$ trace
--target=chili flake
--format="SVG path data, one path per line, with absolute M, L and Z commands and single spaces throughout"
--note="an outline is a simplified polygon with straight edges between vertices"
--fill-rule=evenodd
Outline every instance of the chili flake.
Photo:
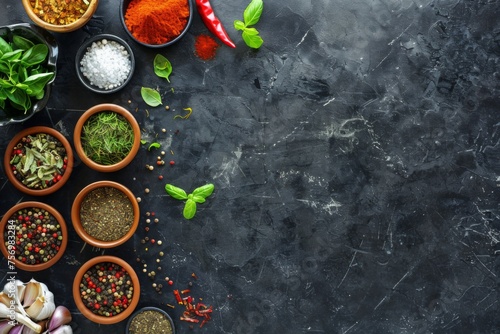
M 33 11 L 39 18 L 48 23 L 58 25 L 68 25 L 80 19 L 89 7 L 91 0 L 79 0 L 63 1 L 59 0 L 55 1 L 53 0 L 30 0 L 30 4 L 33 9 Z

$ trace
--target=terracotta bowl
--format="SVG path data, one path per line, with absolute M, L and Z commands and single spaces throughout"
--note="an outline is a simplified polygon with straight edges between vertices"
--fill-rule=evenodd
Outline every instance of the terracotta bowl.
M 32 107 L 25 112 L 17 109 L 7 104 L 4 110 L 0 109 L 0 126 L 12 123 L 17 123 L 25 121 L 32 117 L 35 113 L 44 109 L 47 104 L 50 97 L 53 83 L 57 75 L 57 60 L 59 51 L 57 41 L 51 33 L 33 24 L 23 23 L 19 23 L 0 27 L 0 36 L 7 41 L 11 42 L 13 35 L 18 35 L 27 39 L 37 44 L 41 43 L 47 45 L 49 52 L 47 58 L 42 64 L 47 71 L 56 73 L 55 74 L 52 79 L 45 85 L 43 98 L 38 100 L 34 98 L 32 100 Z
M 19 190 L 24 193 L 35 196 L 41 196 L 50 194 L 61 188 L 68 180 L 72 172 L 73 166 L 73 152 L 70 144 L 66 138 L 59 132 L 53 128 L 42 126 L 36 126 L 23 130 L 14 136 L 7 146 L 4 156 L 4 169 L 7 176 L 11 183 Z M 39 189 L 31 188 L 24 184 L 19 180 L 16 177 L 15 173 L 19 173 L 13 170 L 13 167 L 10 162 L 12 158 L 16 146 L 21 142 L 23 138 L 29 135 L 35 135 L 40 133 L 44 133 L 56 138 L 65 148 L 67 157 L 66 168 L 60 179 L 45 188 Z
M 135 59 L 133 51 L 129 45 L 121 38 L 117 36 L 110 34 L 100 34 L 92 37 L 87 40 L 81 45 L 76 54 L 75 60 L 76 72 L 79 79 L 82 84 L 88 89 L 96 93 L 107 94 L 114 93 L 120 90 L 127 85 L 127 84 L 131 79 L 133 75 L 135 66 Z M 92 84 L 88 77 L 84 75 L 82 71 L 82 67 L 81 62 L 88 50 L 92 45 L 94 43 L 99 42 L 104 40 L 116 42 L 117 43 L 124 47 L 128 54 L 128 59 L 130 62 L 130 71 L 126 79 L 118 86 L 110 89 L 100 88 L 99 86 Z
M 143 307 L 134 313 L 129 319 L 125 330 L 125 334 L 134 334 L 134 331 L 131 331 L 131 325 L 133 322 L 135 317 L 146 311 L 152 311 L 156 312 L 161 316 L 162 316 L 167 319 L 170 323 L 172 330 L 171 334 L 175 334 L 176 333 L 174 324 L 172 319 L 168 314 L 167 312 L 159 308 L 155 307 Z
M 114 172 L 127 166 L 135 157 L 140 147 L 140 136 L 141 136 L 139 124 L 133 115 L 128 110 L 118 105 L 105 103 L 107 104 L 100 104 L 92 107 L 82 114 L 75 126 L 74 133 L 74 143 L 76 152 L 84 164 L 94 170 L 101 172 Z M 95 162 L 86 155 L 83 149 L 81 135 L 82 137 L 83 127 L 88 119 L 93 115 L 105 111 L 111 111 L 119 114 L 129 121 L 132 127 L 134 134 L 134 143 L 128 155 L 121 161 L 115 164 L 109 165 L 103 165 Z
M 91 19 L 95 12 L 98 6 L 98 0 L 89 0 L 90 2 L 89 6 L 84 14 L 77 20 L 69 24 L 61 25 L 49 23 L 38 17 L 36 13 L 29 0 L 22 0 L 22 3 L 27 14 L 32 21 L 37 25 L 47 30 L 60 33 L 65 33 L 74 31 L 84 26 Z
M 114 324 L 124 320 L 131 315 L 139 302 L 140 294 L 140 283 L 137 275 L 133 268 L 124 260 L 114 256 L 98 256 L 84 263 L 78 271 L 73 282 L 73 297 L 78 310 L 88 319 L 99 324 Z M 133 288 L 133 294 L 131 300 L 128 300 L 128 307 L 122 312 L 110 317 L 95 314 L 83 303 L 80 291 L 80 284 L 85 273 L 96 265 L 101 264 L 102 263 L 112 263 L 124 268 L 130 277 Z
M 127 27 L 125 18 L 125 14 L 129 5 L 133 0 L 120 0 L 120 7 L 119 11 L 122 24 L 123 28 L 130 37 L 132 39 L 139 44 L 147 47 L 154 48 L 160 48 L 169 46 L 177 42 L 184 37 L 187 33 L 192 22 L 193 18 L 193 10 L 194 12 L 192 0 L 187 0 L 189 8 L 189 15 L 186 24 L 180 34 L 165 43 L 161 44 L 149 44 L 143 41 L 138 40 Z
M 139 224 L 140 212 L 139 205 L 135 196 L 128 188 L 119 183 L 111 181 L 98 181 L 88 185 L 80 191 L 74 199 L 71 211 L 71 218 L 73 226 L 79 236 L 87 243 L 95 247 L 102 248 L 112 248 L 123 244 L 133 236 Z M 132 226 L 130 228 L 127 233 L 117 240 L 109 241 L 105 241 L 97 239 L 85 231 L 82 225 L 80 214 L 82 203 L 85 198 L 90 192 L 99 188 L 103 188 L 106 187 L 111 187 L 117 189 L 127 196 L 130 201 L 134 214 Z
M 0 223 L 0 230 L 3 235 L 3 241 L 0 245 L 0 249 L 4 256 L 19 269 L 32 272 L 44 270 L 55 264 L 63 255 L 67 246 L 68 238 L 67 226 L 63 217 L 56 209 L 51 206 L 41 202 L 31 201 L 18 203 L 5 213 Z M 15 228 L 8 227 L 20 225 L 20 218 L 26 216 L 23 211 L 35 208 L 38 208 L 49 213 L 60 226 L 55 233 L 59 233 L 62 238 L 59 248 L 53 257 L 46 262 L 42 262 L 38 264 L 30 264 L 20 261 L 15 254 L 16 250 L 8 247 L 14 242 L 19 241 L 17 235 L 8 231 L 15 231 Z M 47 245 L 44 247 L 40 245 L 40 248 L 47 252 L 51 247 Z M 28 221 L 37 224 L 35 217 Z M 26 224 L 26 219 L 22 221 Z M 16 244 L 16 248 L 21 246 Z M 37 255 L 41 253 L 38 251 Z

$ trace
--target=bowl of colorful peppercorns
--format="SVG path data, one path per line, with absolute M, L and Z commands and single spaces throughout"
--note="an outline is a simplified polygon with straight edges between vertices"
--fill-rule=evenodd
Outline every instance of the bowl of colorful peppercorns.
M 23 5 L 26 12 L 30 19 L 37 25 L 47 30 L 60 33 L 71 32 L 84 26 L 92 17 L 98 6 L 98 0 L 78 0 L 64 1 L 42 0 L 22 0 Z
M 58 131 L 52 128 L 43 126 L 36 126 L 23 130 L 14 136 L 7 146 L 4 157 L 4 167 L 6 175 L 13 185 L 19 190 L 24 193 L 35 196 L 41 196 L 50 194 L 61 188 L 68 180 L 73 168 L 73 152 L 70 144 L 66 138 Z
M 80 81 L 85 87 L 94 92 L 107 94 L 116 92 L 121 89 L 131 80 L 135 66 L 135 60 L 133 52 L 129 45 L 122 39 L 117 36 L 109 34 L 102 34 L 91 37 L 81 45 L 76 54 L 75 62 L 77 75 Z
M 41 202 L 33 201 L 29 201 L 16 204 L 4 215 L 0 223 L 0 230 L 3 234 L 3 242 L 0 246 L 0 250 L 8 261 L 13 263 L 18 268 L 27 271 L 38 271 L 46 269 L 55 264 L 63 255 L 67 245 L 67 238 L 68 236 L 66 224 L 63 217 L 56 209 L 49 205 Z
M 132 314 L 139 301 L 140 295 L 140 286 L 138 276 L 130 265 L 122 259 L 114 256 L 98 256 L 88 261 L 80 267 L 73 281 L 73 297 L 76 305 L 79 310 L 85 317 L 94 322 L 101 324 L 113 324 L 122 321 Z

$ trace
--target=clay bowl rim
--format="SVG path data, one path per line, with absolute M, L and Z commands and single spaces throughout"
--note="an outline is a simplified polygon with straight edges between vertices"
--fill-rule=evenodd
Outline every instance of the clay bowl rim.
M 141 45 L 151 48 L 161 48 L 169 46 L 177 42 L 184 37 L 187 33 L 192 23 L 194 15 L 194 8 L 192 0 L 187 0 L 189 8 L 190 13 L 186 24 L 184 28 L 178 36 L 171 40 L 163 44 L 148 44 L 140 41 L 133 36 L 126 25 L 125 20 L 125 12 L 129 4 L 133 0 L 120 0 L 119 13 L 122 26 L 125 31 L 132 40 Z M 125 6 L 125 2 L 128 4 Z
M 150 310 L 152 311 L 156 311 L 164 315 L 170 321 L 172 329 L 172 334 L 175 334 L 176 332 L 175 326 L 172 317 L 164 310 L 158 307 L 152 306 L 146 306 L 137 310 L 132 314 L 127 322 L 125 330 L 125 334 L 129 334 L 130 333 L 129 329 L 131 323 L 134 318 L 142 312 Z
M 140 283 L 137 274 L 130 264 L 117 256 L 104 255 L 102 256 L 98 256 L 91 259 L 86 262 L 80 267 L 75 276 L 73 282 L 73 299 L 79 311 L 88 319 L 99 324 L 114 324 L 124 320 L 133 313 L 138 304 L 140 297 Z M 91 312 L 83 303 L 80 297 L 80 290 L 79 286 L 81 281 L 81 277 L 85 274 L 85 272 L 95 265 L 104 262 L 109 262 L 114 263 L 124 268 L 131 277 L 134 290 L 132 300 L 126 310 L 118 314 L 111 317 L 102 317 Z
M 101 34 L 95 35 L 88 39 L 84 41 L 77 51 L 75 58 L 75 64 L 77 76 L 81 83 L 88 89 L 93 92 L 103 94 L 109 94 L 114 93 L 124 88 L 131 80 L 133 76 L 135 68 L 135 57 L 132 49 L 128 43 L 124 40 L 118 36 L 111 34 L 103 33 L 105 34 Z M 87 50 L 91 45 L 92 43 L 103 40 L 104 39 L 116 42 L 123 46 L 127 51 L 129 55 L 130 63 L 130 71 L 127 77 L 123 83 L 119 86 L 108 90 L 100 88 L 96 86 L 91 84 L 89 80 L 84 76 L 80 68 L 80 63 Z
M 22 270 L 32 272 L 44 270 L 50 268 L 60 260 L 64 254 L 68 243 L 68 231 L 66 223 L 62 215 L 53 207 L 45 203 L 37 201 L 29 201 L 18 203 L 9 209 L 2 218 L 0 225 L 0 230 L 2 234 L 2 242 L 0 246 L 0 249 L 6 259 L 14 263 L 16 267 Z M 34 208 L 32 207 L 40 208 L 49 212 L 59 223 L 63 239 L 59 250 L 55 256 L 47 262 L 39 264 L 29 265 L 21 262 L 15 258 L 11 260 L 9 258 L 10 255 L 6 246 L 4 238 L 5 229 L 10 218 L 16 211 L 27 208 Z
M 102 103 L 94 106 L 84 112 L 80 117 L 75 126 L 74 131 L 73 140 L 76 152 L 84 164 L 94 170 L 102 172 L 115 172 L 127 166 L 135 157 L 140 147 L 140 141 L 141 133 L 139 125 L 133 114 L 123 107 L 112 103 Z M 104 111 L 108 111 L 115 112 L 123 116 L 131 124 L 134 134 L 134 143 L 128 155 L 121 161 L 112 165 L 101 165 L 89 159 L 83 150 L 81 138 L 83 126 L 90 117 L 95 114 Z
M 92 183 L 83 188 L 74 199 L 71 210 L 71 218 L 73 226 L 75 230 L 82 240 L 94 247 L 101 248 L 113 248 L 123 244 L 131 238 L 135 233 L 139 224 L 140 216 L 140 210 L 139 205 L 132 191 L 122 184 L 113 181 L 105 180 L 101 180 Z M 134 214 L 134 219 L 132 225 L 127 233 L 119 239 L 111 241 L 103 241 L 93 237 L 86 232 L 81 225 L 80 212 L 82 202 L 85 197 L 91 191 L 103 187 L 112 187 L 119 190 L 127 196 L 131 203 Z
M 29 0 L 22 0 L 23 7 L 29 18 L 37 25 L 47 30 L 54 32 L 62 33 L 71 32 L 76 30 L 82 27 L 89 22 L 96 10 L 98 6 L 99 0 L 91 0 L 90 4 L 85 13 L 76 21 L 70 24 L 64 25 L 57 25 L 46 22 L 37 16 L 34 12 Z
M 8 179 L 14 186 L 18 190 L 26 194 L 36 196 L 42 196 L 54 193 L 58 190 L 68 181 L 73 169 L 74 161 L 73 151 L 69 142 L 62 133 L 52 128 L 44 126 L 35 126 L 23 130 L 15 135 L 8 144 L 4 156 L 4 169 Z M 66 170 L 59 181 L 50 187 L 40 190 L 31 189 L 21 183 L 14 175 L 10 163 L 10 153 L 18 142 L 25 136 L 32 134 L 37 134 L 39 133 L 43 133 L 51 135 L 61 142 L 66 150 L 68 160 Z

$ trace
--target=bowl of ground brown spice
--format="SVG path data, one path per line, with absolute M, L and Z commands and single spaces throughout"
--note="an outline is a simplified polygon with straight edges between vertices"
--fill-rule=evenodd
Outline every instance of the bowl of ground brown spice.
M 133 40 L 142 45 L 154 48 L 159 48 L 168 46 L 180 40 L 187 32 L 191 24 L 193 16 L 193 5 L 191 0 L 166 0 L 162 1 L 152 0 L 122 0 L 120 3 L 120 17 L 125 30 Z
M 92 17 L 98 6 L 98 0 L 78 0 L 64 1 L 42 0 L 22 0 L 24 8 L 30 19 L 37 25 L 47 30 L 61 33 L 74 31 L 84 26 Z
M 126 187 L 118 182 L 106 181 L 99 181 L 89 184 L 78 193 L 73 202 L 71 212 L 71 219 L 75 230 L 80 237 L 87 243 L 94 247 L 101 248 L 110 248 L 118 246 L 124 243 L 132 237 L 138 227 L 140 214 L 139 206 L 136 198 L 132 192 Z

